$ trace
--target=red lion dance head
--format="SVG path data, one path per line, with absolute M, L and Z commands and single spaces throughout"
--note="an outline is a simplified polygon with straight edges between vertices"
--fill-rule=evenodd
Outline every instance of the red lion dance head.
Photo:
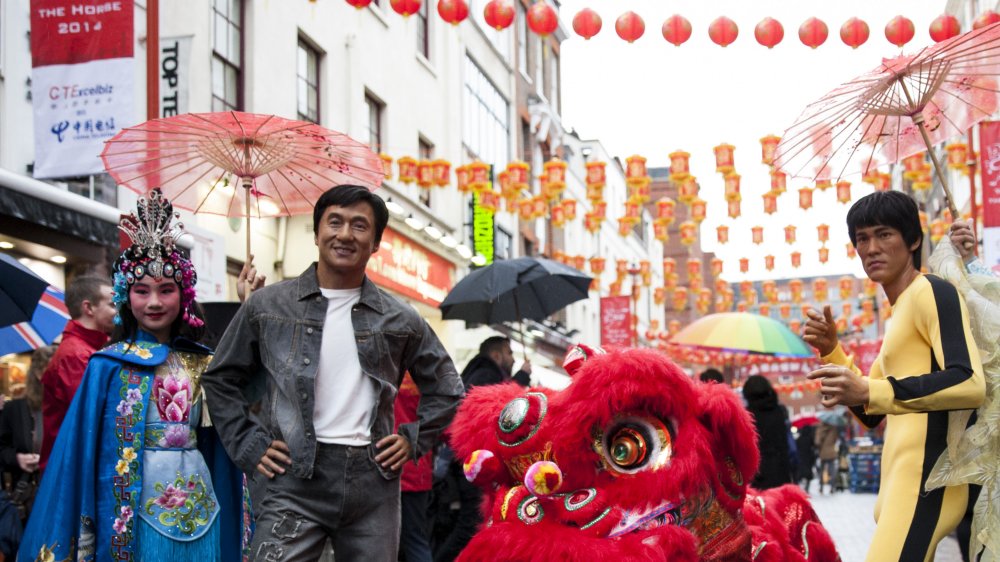
M 723 560 L 786 561 L 837 561 L 839 557 L 803 493 L 793 485 L 762 493 L 747 488 L 756 471 L 759 458 L 753 421 L 731 389 L 719 384 L 696 384 L 662 354 L 645 350 L 625 350 L 607 354 L 595 354 L 573 371 L 573 382 L 561 392 L 538 387 L 527 391 L 513 383 L 472 389 L 464 400 L 452 425 L 450 440 L 458 458 L 466 459 L 466 476 L 485 490 L 483 509 L 486 523 L 459 557 L 461 562 L 498 561 L 614 560 L 620 562 Z

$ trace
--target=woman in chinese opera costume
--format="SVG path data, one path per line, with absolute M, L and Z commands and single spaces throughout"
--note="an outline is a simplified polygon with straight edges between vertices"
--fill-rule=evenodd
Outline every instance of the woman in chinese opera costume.
M 250 525 L 241 474 L 225 454 L 204 413 L 200 376 L 212 358 L 208 349 L 196 343 L 204 329 L 204 322 L 195 315 L 195 271 L 191 262 L 178 253 L 173 242 L 183 232 L 170 203 L 155 189 L 148 198 L 140 198 L 136 214 L 125 217 L 119 226 L 133 242 L 114 263 L 114 301 L 119 311 L 111 344 L 92 356 L 82 383 L 67 414 L 48 465 L 19 552 L 18 560 L 59 561 L 147 561 L 160 560 L 241 561 Z

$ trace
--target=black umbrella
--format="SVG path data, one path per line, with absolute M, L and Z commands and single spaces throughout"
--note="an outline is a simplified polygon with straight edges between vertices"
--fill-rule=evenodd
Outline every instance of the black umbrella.
M 7 254 L 0 254 L 0 328 L 26 321 L 30 321 L 42 295 L 49 283 Z
M 510 260 L 499 260 L 488 266 L 474 271 L 457 283 L 439 306 L 444 319 L 454 319 L 483 324 L 495 324 L 507 321 L 542 320 L 572 303 L 587 298 L 592 278 L 573 268 L 554 261 L 542 258 L 524 257 Z

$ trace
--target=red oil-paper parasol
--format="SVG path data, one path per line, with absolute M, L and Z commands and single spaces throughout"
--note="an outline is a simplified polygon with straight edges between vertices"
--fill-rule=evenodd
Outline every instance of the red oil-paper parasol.
M 1000 74 L 1000 24 L 993 24 L 928 47 L 914 55 L 885 59 L 879 67 L 838 87 L 806 108 L 797 120 L 785 133 L 777 150 L 775 166 L 790 176 L 814 179 L 838 179 L 856 170 L 847 171 L 851 161 L 893 163 L 925 150 L 929 153 L 953 216 L 960 216 L 956 210 L 933 145 L 962 134 L 971 126 L 988 117 L 998 110 L 997 79 Z
M 383 171 L 380 158 L 366 146 L 343 134 L 326 129 L 313 123 L 289 120 L 274 116 L 231 111 L 215 113 L 189 114 L 153 120 L 123 130 L 107 142 L 101 156 L 107 170 L 117 182 L 143 195 L 158 186 L 174 206 L 195 212 L 247 218 L 247 260 L 250 255 L 250 217 L 286 216 L 309 213 L 322 193 L 339 184 L 360 184 L 372 190 L 381 185 Z

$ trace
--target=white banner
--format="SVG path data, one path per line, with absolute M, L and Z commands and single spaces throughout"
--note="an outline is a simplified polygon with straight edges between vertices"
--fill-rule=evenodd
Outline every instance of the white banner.
M 76 64 L 65 64 L 34 67 L 32 75 L 32 89 L 35 131 L 34 178 L 53 178 L 96 174 L 105 171 L 100 157 L 104 141 L 114 136 L 122 127 L 134 124 L 133 84 L 135 71 L 133 58 L 95 60 Z
M 983 251 L 982 260 L 986 266 L 992 270 L 996 275 L 1000 276 L 1000 227 L 987 227 L 982 230 L 983 246 Z
M 190 60 L 192 35 L 178 37 L 160 38 L 160 117 L 167 117 L 174 116 L 188 112 L 188 103 L 190 84 Z

